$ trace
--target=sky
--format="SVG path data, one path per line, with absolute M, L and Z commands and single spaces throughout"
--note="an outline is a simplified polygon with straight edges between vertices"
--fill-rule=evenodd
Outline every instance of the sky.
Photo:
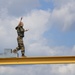
M 26 56 L 70 56 L 68 55 L 74 56 L 75 54 L 75 19 L 75 0 L 0 0 L 0 52 L 3 53 L 4 49 L 8 48 L 9 50 L 10 48 L 12 49 L 16 48 L 17 44 L 17 39 L 16 41 L 17 35 L 15 28 L 18 24 L 20 20 L 21 16 L 23 16 L 23 20 L 24 26 L 25 29 L 29 29 L 29 31 L 27 32 L 25 32 L 25 36 L 23 40 L 24 40 L 25 48 L 26 48 L 25 53 Z M 75 70 L 74 72 L 75 66 L 75 64 L 45 64 L 47 65 L 41 64 L 43 65 L 12 65 L 0 66 L 0 75 L 15 75 L 13 74 L 22 75 L 42 75 L 67 75 L 65 74 L 71 75 L 75 75 Z M 19 52 L 20 54 L 20 51 Z

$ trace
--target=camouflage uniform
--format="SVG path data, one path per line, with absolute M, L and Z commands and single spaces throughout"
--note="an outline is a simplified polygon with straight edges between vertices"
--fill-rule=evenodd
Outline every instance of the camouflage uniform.
M 17 31 L 18 36 L 17 39 L 18 47 L 15 47 L 17 48 L 13 50 L 13 52 L 17 52 L 17 51 L 21 50 L 22 57 L 23 55 L 24 57 L 25 49 L 23 41 L 24 33 L 25 31 L 23 27 L 22 26 L 18 26 L 15 28 Z

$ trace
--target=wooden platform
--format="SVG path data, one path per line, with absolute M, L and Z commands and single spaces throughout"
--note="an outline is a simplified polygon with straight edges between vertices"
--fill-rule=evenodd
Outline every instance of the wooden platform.
M 23 64 L 21 65 L 26 64 L 75 64 L 75 56 L 55 56 L 53 57 L 31 57 L 17 58 L 0 58 L 0 65 L 14 65 Z

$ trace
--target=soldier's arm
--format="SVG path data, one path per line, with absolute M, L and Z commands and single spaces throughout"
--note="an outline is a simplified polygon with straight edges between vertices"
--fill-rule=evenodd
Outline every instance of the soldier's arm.
M 19 25 L 21 22 L 23 18 L 22 16 L 18 25 L 18 26 L 15 27 L 16 31 L 17 29 L 19 26 Z
M 23 18 L 22 16 L 21 18 L 18 25 L 19 26 Z

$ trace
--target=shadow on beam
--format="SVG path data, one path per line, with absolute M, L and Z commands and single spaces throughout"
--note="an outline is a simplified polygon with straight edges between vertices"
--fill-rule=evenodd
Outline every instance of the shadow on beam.
M 23 64 L 21 65 L 26 64 L 75 64 L 75 56 L 57 56 L 55 57 L 32 57 L 18 58 L 0 58 L 0 65 L 14 65 Z

